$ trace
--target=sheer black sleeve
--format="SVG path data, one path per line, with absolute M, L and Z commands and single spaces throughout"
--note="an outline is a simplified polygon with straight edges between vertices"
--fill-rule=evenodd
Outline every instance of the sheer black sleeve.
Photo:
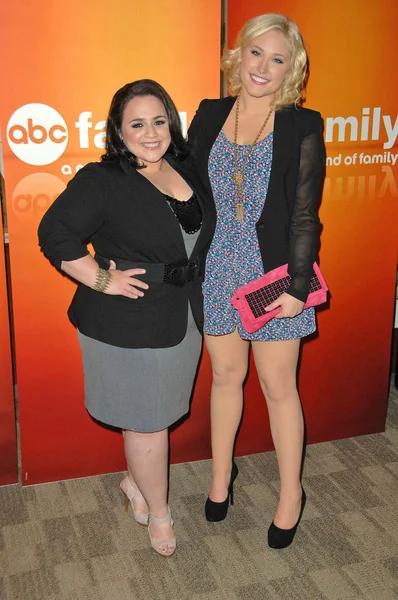
M 319 247 L 320 223 L 318 215 L 318 211 L 321 198 L 325 171 L 325 150 L 323 138 L 323 126 L 321 117 L 319 113 L 315 113 L 310 131 L 306 133 L 301 143 L 299 169 L 296 191 L 296 195 L 290 222 L 288 271 L 293 281 L 286 292 L 305 303 L 309 290 L 309 285 L 313 270 L 312 264 L 317 258 Z
M 108 193 L 107 177 L 101 171 L 99 166 L 94 163 L 82 168 L 69 183 L 67 187 L 50 207 L 43 217 L 38 230 L 39 244 L 44 254 L 56 267 L 60 269 L 62 261 L 69 261 L 81 258 L 89 254 L 85 242 L 103 225 L 105 200 Z

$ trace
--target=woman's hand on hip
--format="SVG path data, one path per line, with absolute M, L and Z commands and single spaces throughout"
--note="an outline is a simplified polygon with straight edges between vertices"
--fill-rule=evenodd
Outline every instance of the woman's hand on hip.
M 304 306 L 304 302 L 299 300 L 285 292 L 274 302 L 267 306 L 267 312 L 275 309 L 279 307 L 281 308 L 280 312 L 274 317 L 278 319 L 285 318 L 291 318 L 296 316 L 300 314 L 303 310 Z
M 110 284 L 104 293 L 111 295 L 121 295 L 129 298 L 134 299 L 144 296 L 144 292 L 142 290 L 148 289 L 148 284 L 134 277 L 143 274 L 147 271 L 145 269 L 137 268 L 129 269 L 124 271 L 118 270 L 117 271 L 115 262 L 111 260 L 109 270 L 112 274 L 112 278 Z

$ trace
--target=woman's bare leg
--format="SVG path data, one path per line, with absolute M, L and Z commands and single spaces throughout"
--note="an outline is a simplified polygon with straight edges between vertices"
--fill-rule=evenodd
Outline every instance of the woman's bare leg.
M 212 480 L 209 498 L 215 502 L 221 502 L 225 500 L 228 494 L 228 485 L 231 477 L 232 455 L 237 430 L 242 416 L 243 400 L 242 386 L 247 373 L 248 363 L 249 342 L 242 340 L 236 331 L 230 334 L 221 336 L 205 335 L 205 341 L 212 362 L 213 378 L 211 393 L 211 415 L 212 465 Z
M 267 402 L 272 436 L 276 452 L 280 476 L 280 498 L 274 521 L 275 525 L 284 529 L 288 529 L 294 526 L 299 516 L 301 501 L 301 487 L 300 478 L 303 448 L 303 434 L 304 428 L 302 410 L 296 383 L 296 374 L 300 340 L 273 342 L 252 342 L 254 357 L 261 386 Z
M 148 506 L 144 497 L 136 496 L 133 501 L 135 510 L 139 513 L 144 514 L 148 513 Z M 135 480 L 133 475 L 127 463 L 127 475 L 129 480 L 134 487 L 139 490 L 139 487 Z M 123 479 L 121 483 L 122 490 L 127 494 L 127 489 Z M 123 430 L 122 432 L 125 444 L 126 430 Z
M 148 510 L 151 515 L 158 518 L 167 517 L 168 475 L 168 429 L 152 433 L 143 433 L 128 431 L 124 431 L 124 440 L 125 452 L 129 475 L 133 484 L 140 490 L 147 504 Z M 160 524 L 151 523 L 151 536 L 157 540 L 170 540 L 174 535 L 171 523 Z M 165 544 L 164 553 L 166 554 L 172 549 Z

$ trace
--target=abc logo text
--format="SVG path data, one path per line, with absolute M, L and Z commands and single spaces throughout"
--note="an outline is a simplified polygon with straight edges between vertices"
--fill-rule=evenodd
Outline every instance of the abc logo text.
M 7 134 L 8 142 L 12 151 L 20 160 L 31 165 L 39 166 L 53 163 L 64 153 L 68 142 L 68 128 L 62 116 L 53 108 L 44 104 L 34 103 L 22 106 L 14 112 L 9 121 L 7 128 Z

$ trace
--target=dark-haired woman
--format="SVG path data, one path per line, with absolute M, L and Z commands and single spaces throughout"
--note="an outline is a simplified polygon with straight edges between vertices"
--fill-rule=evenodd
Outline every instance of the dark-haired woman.
M 100 163 L 91 163 L 80 170 L 46 213 L 39 227 L 39 242 L 44 253 L 54 265 L 79 283 L 69 310 L 69 318 L 77 328 L 83 359 L 86 408 L 95 419 L 123 430 L 128 475 L 121 483 L 121 487 L 132 507 L 135 521 L 148 526 L 152 546 L 162 556 L 171 556 L 176 545 L 168 502 L 168 427 L 188 412 L 190 395 L 201 349 L 202 307 L 201 283 L 205 256 L 215 227 L 215 215 L 212 205 L 205 206 L 199 183 L 186 164 L 187 151 L 175 105 L 164 89 L 153 80 L 141 80 L 123 86 L 114 96 L 107 121 L 106 151 Z M 87 241 L 91 242 L 96 253 L 94 258 L 87 250 Z

